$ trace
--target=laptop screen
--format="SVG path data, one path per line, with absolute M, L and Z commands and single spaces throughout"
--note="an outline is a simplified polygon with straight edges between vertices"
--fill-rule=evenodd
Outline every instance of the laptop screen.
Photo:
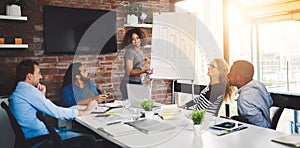
M 129 101 L 131 106 L 134 107 L 141 107 L 140 104 L 143 100 L 147 99 L 151 99 L 151 91 L 150 86 L 146 85 L 132 84 L 127 84 L 128 101 Z

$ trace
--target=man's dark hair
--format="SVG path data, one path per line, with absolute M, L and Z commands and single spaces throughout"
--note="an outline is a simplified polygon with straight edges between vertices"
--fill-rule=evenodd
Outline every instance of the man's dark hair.
M 75 79 L 76 75 L 80 75 L 81 74 L 81 70 L 80 72 L 79 67 L 83 64 L 81 63 L 78 62 L 74 63 L 70 64 L 70 65 L 67 70 L 64 76 L 63 83 L 63 87 L 65 86 L 73 83 Z
M 22 61 L 21 61 L 16 68 L 16 83 L 21 82 L 19 81 L 24 81 L 26 79 L 26 75 L 29 73 L 34 74 L 34 65 L 40 65 L 37 62 L 32 60 L 27 59 Z
M 252 80 L 254 73 L 254 68 L 253 64 L 247 61 L 243 60 L 240 60 L 236 61 L 232 64 L 235 65 L 236 68 L 238 73 L 245 77 L 248 81 Z

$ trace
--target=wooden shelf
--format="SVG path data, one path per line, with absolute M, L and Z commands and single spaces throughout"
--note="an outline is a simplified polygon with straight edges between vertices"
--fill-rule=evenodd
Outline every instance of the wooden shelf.
M 27 17 L 25 16 L 12 16 L 4 15 L 0 15 L 0 19 L 13 20 L 27 21 Z
M 153 25 L 151 24 L 124 24 L 124 27 L 134 27 L 147 28 L 152 28 Z
M 0 48 L 28 48 L 28 44 L 0 44 Z

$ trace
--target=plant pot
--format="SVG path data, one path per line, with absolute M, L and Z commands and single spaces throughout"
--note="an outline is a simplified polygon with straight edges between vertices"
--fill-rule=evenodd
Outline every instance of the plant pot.
M 132 14 L 131 15 L 127 14 L 127 24 L 138 24 L 138 17 L 136 15 Z
M 13 5 L 15 4 L 11 5 L 7 5 L 6 7 L 6 11 L 7 15 L 12 16 L 21 16 L 21 7 L 17 5 Z
M 203 132 L 204 134 L 205 129 L 204 131 L 203 126 L 202 124 L 194 124 L 193 127 L 194 135 L 196 136 L 200 136 Z
M 149 119 L 153 119 L 154 118 L 154 114 L 153 111 L 147 111 L 143 112 L 145 113 L 145 118 Z

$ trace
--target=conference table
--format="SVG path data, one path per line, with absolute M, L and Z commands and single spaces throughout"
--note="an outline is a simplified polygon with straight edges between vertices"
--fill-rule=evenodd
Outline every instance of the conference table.
M 151 116 L 151 119 L 161 122 L 169 124 L 176 127 L 172 129 L 154 133 L 147 134 L 139 131 L 121 135 L 112 136 L 112 134 L 100 129 L 104 129 L 110 126 L 110 122 L 114 124 L 114 126 L 120 129 L 129 127 L 122 122 L 131 121 L 130 116 L 131 112 L 129 108 L 116 108 L 109 111 L 110 114 L 119 115 L 122 119 L 115 122 L 117 120 L 112 120 L 102 116 L 101 117 L 96 113 L 76 118 L 75 121 L 93 131 L 102 137 L 121 147 L 142 147 L 167 148 L 165 147 L 180 148 L 184 147 L 187 148 L 197 147 L 208 148 L 216 148 L 220 147 L 225 148 L 257 148 L 261 147 L 284 148 L 288 146 L 270 141 L 271 139 L 287 135 L 286 133 L 242 123 L 248 128 L 220 136 L 216 135 L 215 130 L 207 128 L 199 135 L 195 135 L 192 126 L 192 122 L 186 115 L 190 113 L 191 111 L 180 109 L 174 118 L 166 119 L 162 119 L 156 115 Z M 233 120 L 216 117 L 212 117 L 206 125 L 207 127 L 213 124 L 220 123 L 226 121 L 231 121 Z

